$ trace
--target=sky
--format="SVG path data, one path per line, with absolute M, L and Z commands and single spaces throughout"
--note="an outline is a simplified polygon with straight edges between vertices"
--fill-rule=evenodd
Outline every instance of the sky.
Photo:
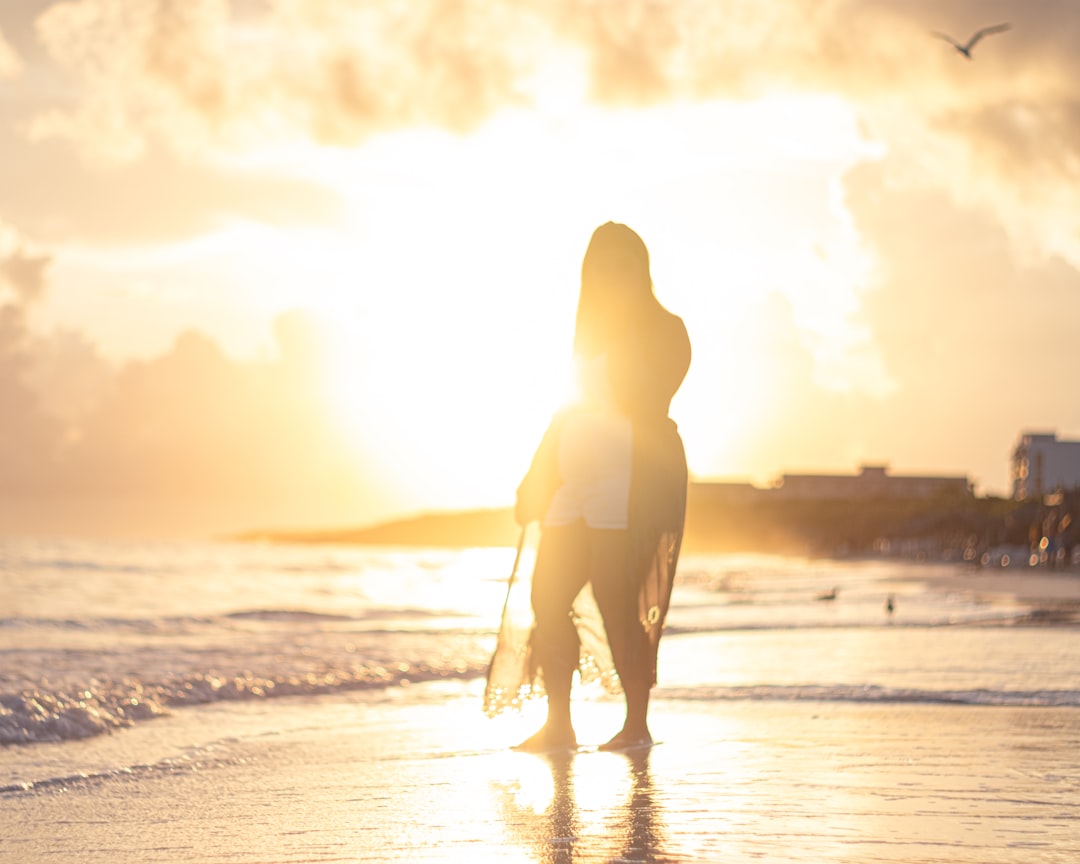
M 657 298 L 686 322 L 695 357 L 673 406 L 693 477 L 771 484 L 783 473 L 853 473 L 861 463 L 887 464 L 893 474 L 967 475 L 980 494 L 1009 494 L 1009 453 L 1026 429 L 1080 438 L 1080 99 L 1080 17 L 1072 0 L 423 0 L 4 0 L 0 11 L 0 533 L 223 533 L 259 528 L 338 528 L 428 511 L 508 505 L 550 415 L 571 393 L 571 340 L 581 258 L 593 228 L 609 219 L 633 226 L 649 246 Z M 1008 22 L 1012 29 L 984 37 L 966 58 L 933 32 L 964 40 L 981 27 Z

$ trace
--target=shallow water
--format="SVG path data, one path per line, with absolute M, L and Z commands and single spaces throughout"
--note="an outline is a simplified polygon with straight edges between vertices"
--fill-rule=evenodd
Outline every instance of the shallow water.
M 430 680 L 477 681 L 485 672 L 513 558 L 511 549 L 413 550 L 213 543 L 135 544 L 10 539 L 0 542 L 0 743 L 0 792 L 25 795 L 79 773 L 106 774 L 191 756 L 205 742 L 196 729 L 228 703 L 258 703 L 270 729 L 292 696 L 378 691 Z M 1009 597 L 982 599 L 967 593 L 944 593 L 936 588 L 937 569 L 895 561 L 829 562 L 762 556 L 697 556 L 682 560 L 660 659 L 658 698 L 673 703 L 791 702 L 883 704 L 956 704 L 1031 708 L 1080 707 L 1080 634 L 1075 628 L 1015 626 L 1029 610 Z M 192 735 L 176 739 L 173 730 L 189 727 Z

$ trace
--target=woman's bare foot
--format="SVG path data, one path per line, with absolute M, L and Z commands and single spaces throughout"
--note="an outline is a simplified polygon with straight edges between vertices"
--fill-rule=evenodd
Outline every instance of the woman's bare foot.
M 519 751 L 536 753 L 557 750 L 565 750 L 576 749 L 577 745 L 576 735 L 572 727 L 554 727 L 546 723 L 539 731 L 513 748 Z
M 597 748 L 601 751 L 620 751 L 646 748 L 652 746 L 653 740 L 647 728 L 642 730 L 629 730 L 624 728 L 610 740 Z

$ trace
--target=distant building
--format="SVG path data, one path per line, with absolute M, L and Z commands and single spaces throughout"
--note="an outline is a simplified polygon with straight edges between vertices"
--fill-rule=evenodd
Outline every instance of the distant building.
M 1011 474 L 1013 482 L 1013 499 L 1018 500 L 1039 497 L 1057 491 L 1066 491 L 1080 488 L 1080 441 L 1058 441 L 1055 432 L 1023 432 L 1012 456 Z
M 691 502 L 698 505 L 713 506 L 724 506 L 752 504 L 760 500 L 768 491 L 754 486 L 748 482 L 740 481 L 713 481 L 691 481 L 689 488 L 689 495 Z
M 774 489 L 776 494 L 788 499 L 813 500 L 925 499 L 947 496 L 971 496 L 972 487 L 966 476 L 890 476 L 886 466 L 862 465 L 857 475 L 810 474 L 783 474 Z

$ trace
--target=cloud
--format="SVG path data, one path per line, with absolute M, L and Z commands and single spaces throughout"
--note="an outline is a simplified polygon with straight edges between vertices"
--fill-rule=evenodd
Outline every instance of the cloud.
M 730 444 L 729 459 L 760 479 L 781 471 L 847 470 L 860 462 L 888 462 L 896 473 L 968 474 L 986 492 L 1009 494 L 1009 451 L 1023 429 L 1044 428 L 1072 437 L 1080 430 L 1080 406 L 1070 396 L 1072 371 L 1079 366 L 1074 329 L 1080 318 L 1080 272 L 1062 257 L 1029 256 L 1009 240 L 1009 229 L 981 201 L 956 202 L 948 188 L 903 180 L 912 168 L 904 153 L 854 168 L 845 178 L 845 202 L 855 226 L 875 265 L 863 285 L 854 321 L 868 336 L 890 388 L 879 395 L 870 389 L 831 390 L 815 378 L 812 349 L 789 301 L 777 294 L 751 313 L 740 333 L 712 335 L 719 340 L 738 339 L 736 384 L 712 383 L 723 404 L 742 413 L 742 425 Z M 735 392 L 740 379 L 754 382 L 753 392 Z
M 849 206 L 863 238 L 875 251 L 881 266 L 863 298 L 862 319 L 870 329 L 888 375 L 897 385 L 884 412 L 862 414 L 872 419 L 865 431 L 880 453 L 904 454 L 908 463 L 964 466 L 999 491 L 1005 490 L 1008 449 L 1013 441 L 994 437 L 987 431 L 1047 427 L 1069 432 L 1080 427 L 1080 409 L 1067 396 L 1070 371 L 1078 366 L 1073 330 L 1080 317 L 1080 273 L 1062 259 L 1028 260 L 1008 243 L 1005 228 L 983 207 L 957 205 L 945 190 L 891 185 L 887 179 L 893 168 L 888 161 L 858 168 L 847 180 Z
M 49 254 L 30 253 L 21 236 L 9 229 L 2 233 L 8 253 L 0 259 L 0 273 L 15 288 L 0 310 L 0 499 L 51 501 L 103 498 L 189 502 L 194 509 L 210 503 L 237 527 L 246 527 L 270 513 L 294 523 L 340 517 L 340 513 L 359 512 L 376 497 L 373 465 L 346 440 L 323 397 L 326 359 L 318 326 L 303 312 L 291 312 L 277 318 L 277 356 L 244 363 L 229 359 L 212 339 L 192 330 L 182 334 L 168 351 L 149 360 L 112 366 L 83 334 L 70 331 L 36 333 L 29 324 L 29 309 L 47 293 Z M 237 506 L 226 516 L 219 505 L 231 502 Z
M 52 261 L 52 256 L 34 253 L 21 245 L 16 247 L 6 254 L 0 255 L 0 285 L 5 283 L 13 289 L 21 303 L 31 303 L 42 297 L 45 291 L 47 271 Z
M 85 335 L 76 331 L 68 330 L 35 336 L 28 357 L 23 379 L 36 398 L 38 409 L 49 416 L 62 422 L 71 433 L 77 430 L 79 422 L 96 407 L 112 385 L 115 371 L 110 363 L 104 359 L 92 341 Z
M 141 502 L 158 509 L 182 502 L 188 517 L 204 531 L 259 527 L 268 521 L 286 525 L 321 524 L 350 517 L 361 520 L 377 512 L 379 493 L 374 463 L 354 454 L 322 399 L 317 341 L 304 317 L 295 312 L 279 322 L 280 358 L 245 363 L 230 360 L 211 339 L 193 330 L 180 335 L 170 350 L 150 360 L 109 368 L 86 341 L 73 334 L 35 338 L 29 334 L 16 306 L 0 306 L 0 412 L 6 418 L 0 432 L 0 499 L 53 500 L 60 509 L 75 501 Z M 169 526 L 150 520 L 140 530 L 167 530 Z M 79 529 L 60 520 L 48 529 Z M 214 518 L 196 519 L 201 510 Z M 120 525 L 102 525 L 103 530 L 116 530 Z
M 255 501 L 262 497 L 310 504 L 322 497 L 340 500 L 343 490 L 355 493 L 359 480 L 345 453 L 345 444 L 320 399 L 319 371 L 315 337 L 304 321 L 295 314 L 280 321 L 281 360 L 243 363 L 230 360 L 211 339 L 195 331 L 183 332 L 169 351 L 153 360 L 128 363 L 117 372 L 105 398 L 80 422 L 77 440 L 64 454 L 63 493 L 70 495 L 92 494 Z
M 78 0 L 53 6 L 38 19 L 39 37 L 53 59 L 77 79 L 80 103 L 75 112 L 59 108 L 39 117 L 34 126 L 37 135 L 85 136 L 102 153 L 121 158 L 136 158 L 155 139 L 186 153 L 212 146 L 242 146 L 305 133 L 323 143 L 350 144 L 384 129 L 423 124 L 463 129 L 472 127 L 501 106 L 515 101 L 522 45 L 507 36 L 522 22 L 513 6 L 477 0 L 434 0 L 421 6 L 342 0 L 270 2 L 264 15 L 235 16 L 225 0 L 132 3 L 125 0 Z
M 810 5 L 794 0 L 752 5 L 734 0 L 617 0 L 436 0 L 418 5 L 356 0 L 273 0 L 246 14 L 224 0 L 192 0 L 188 3 L 75 0 L 50 7 L 38 20 L 40 39 L 54 60 L 81 80 L 81 120 L 101 133 L 138 134 L 140 129 L 211 136 L 248 126 L 266 133 L 287 124 L 330 141 L 353 142 L 375 131 L 418 123 L 468 129 L 494 112 L 527 99 L 529 79 L 562 48 L 579 49 L 586 57 L 590 89 L 596 101 L 648 104 L 676 99 L 737 97 L 776 88 L 834 92 L 857 99 L 929 98 L 933 105 L 996 101 L 1001 94 L 1058 84 L 1065 95 L 1077 64 L 1070 47 L 1078 26 L 1067 2 L 997 3 L 997 11 L 1018 21 L 1004 45 L 988 45 L 976 72 L 961 69 L 952 50 L 928 36 L 931 29 L 952 29 L 961 34 L 988 15 L 985 2 L 952 3 L 943 11 L 939 3 L 892 0 L 835 0 Z
M 45 288 L 45 256 L 38 257 L 26 252 L 23 240 L 15 231 L 0 224 L 0 284 L 6 282 L 13 290 L 6 302 L 0 302 L 0 438 L 0 490 L 15 495 L 47 488 L 61 441 L 61 425 L 43 411 L 26 380 L 33 363 L 35 343 L 27 325 L 26 306 L 38 298 Z
M 225 89 L 228 85 L 226 44 L 221 40 L 227 28 L 228 4 L 214 0 L 197 0 L 182 4 L 163 2 L 132 3 L 125 0 L 74 0 L 50 6 L 36 21 L 40 41 L 59 66 L 73 75 L 70 86 L 80 105 L 75 111 L 53 110 L 39 117 L 34 124 L 37 135 L 85 136 L 92 148 L 123 158 L 132 158 L 144 150 L 146 128 L 166 133 L 181 149 L 201 131 L 195 127 L 212 125 L 225 107 Z
M 868 397 L 825 393 L 807 374 L 815 365 L 783 303 L 765 310 L 762 337 L 771 392 L 798 394 L 764 414 L 768 431 L 742 443 L 746 452 L 771 465 L 792 427 L 806 427 L 802 449 L 788 457 L 808 468 L 840 450 L 854 459 L 885 454 L 997 472 L 1005 450 L 983 430 L 1080 421 L 1060 397 L 1062 374 L 1076 362 L 1065 328 L 1078 314 L 1080 251 L 1080 102 L 1073 94 L 1080 69 L 1080 22 L 1071 0 L 962 0 L 841 0 L 752 3 L 718 0 L 443 0 L 414 4 L 351 0 L 271 0 L 261 3 L 72 0 L 52 5 L 38 20 L 37 33 L 66 91 L 33 122 L 39 153 L 48 135 L 133 164 L 89 182 L 81 203 L 69 205 L 43 181 L 0 166 L 0 175 L 42 226 L 61 214 L 95 237 L 119 237 L 133 223 L 144 232 L 197 231 L 202 221 L 241 209 L 268 220 L 296 190 L 273 186 L 267 178 L 229 179 L 213 168 L 218 153 L 303 139 L 349 147 L 385 130 L 427 125 L 468 131 L 505 108 L 528 104 L 544 66 L 573 56 L 590 99 L 606 105 L 650 105 L 671 101 L 741 99 L 774 92 L 834 93 L 858 107 L 867 135 L 885 143 L 886 159 L 847 178 L 848 205 L 880 268 L 859 310 L 882 355 L 883 374 L 896 388 L 887 406 Z M 275 364 L 236 365 L 206 339 L 190 335 L 156 360 L 115 373 L 111 401 L 82 426 L 65 482 L 89 484 L 94 477 L 131 492 L 195 483 L 234 490 L 287 481 L 272 465 L 287 450 L 268 449 L 233 408 L 314 453 L 327 450 L 319 413 L 290 382 L 304 379 L 302 349 Z M 34 358 L 76 356 L 88 346 L 33 343 L 19 309 L 6 311 L 5 404 L 25 406 L 28 428 L 39 429 L 44 465 L 62 440 L 28 386 Z M 937 29 L 963 35 L 1003 19 L 1014 28 L 981 44 L 970 63 L 928 32 Z M 48 263 L 25 251 L 8 254 L 24 293 Z M 188 454 L 162 477 L 139 476 L 151 452 Z M 211 451 L 210 430 L 244 454 L 235 466 Z M 331 218 L 335 202 L 308 188 L 311 218 Z M 988 380 L 997 397 L 963 399 L 976 408 L 961 412 L 958 397 Z M 204 405 L 199 421 L 176 406 Z M 296 404 L 295 415 L 274 406 Z
M 3 418 L 0 428 L 0 488 L 8 495 L 32 494 L 46 489 L 53 471 L 60 442 L 60 425 L 44 413 L 23 379 L 29 363 L 29 340 L 22 311 L 15 303 L 0 305 L 0 414 Z
M 5 38 L 3 32 L 0 30 L 0 80 L 7 78 L 16 78 L 22 72 L 22 63 L 15 51 Z
M 845 470 L 862 461 L 879 460 L 884 452 L 903 455 L 903 448 L 885 452 L 882 442 L 868 435 L 861 418 L 881 411 L 882 402 L 861 390 L 832 390 L 816 379 L 813 353 L 796 321 L 790 302 L 780 294 L 770 294 L 740 332 L 730 334 L 737 342 L 738 369 L 731 369 L 732 376 L 752 384 L 753 390 L 728 401 L 727 411 L 737 410 L 744 415 L 737 434 L 730 443 L 730 457 L 734 463 L 749 466 L 748 473 L 765 483 L 783 472 L 826 469 Z
M 252 144 L 273 137 L 306 134 L 323 143 L 352 144 L 383 130 L 430 124 L 456 130 L 469 130 L 503 108 L 528 103 L 533 76 L 567 48 L 585 55 L 591 96 L 604 103 L 653 104 L 679 98 L 714 98 L 745 94 L 779 84 L 812 87 L 847 82 L 853 67 L 880 72 L 870 77 L 889 81 L 900 60 L 884 39 L 865 40 L 884 13 L 851 16 L 866 23 L 860 33 L 847 13 L 873 4 L 816 4 L 813 14 L 802 3 L 662 2 L 655 0 L 432 0 L 423 4 L 397 4 L 368 0 L 276 0 L 244 15 L 224 0 L 134 3 L 129 0 L 73 0 L 50 7 L 36 22 L 41 42 L 55 63 L 70 74 L 77 109 L 59 107 L 37 119 L 37 134 L 80 135 L 103 151 L 125 159 L 138 155 L 155 138 L 185 152 L 207 146 Z
M 24 233 L 54 244 L 79 243 L 101 245 L 152 243 L 209 233 L 235 221 L 285 226 L 331 225 L 341 221 L 344 204 L 338 192 L 322 183 L 272 174 L 269 170 L 250 164 L 221 165 L 185 160 L 166 150 L 154 147 L 132 162 L 90 163 L 72 157 L 59 142 L 29 142 L 0 128 L 0 149 L 11 158 L 0 160 L 0 188 L 4 188 L 10 219 L 16 219 Z
M 245 149 L 302 138 L 332 145 L 355 145 L 382 131 L 428 125 L 460 131 L 474 128 L 502 109 L 531 103 L 538 74 L 550 64 L 580 57 L 590 97 L 600 103 L 643 105 L 679 100 L 745 98 L 773 92 L 835 93 L 859 106 L 870 134 L 909 154 L 927 184 L 947 186 L 956 200 L 993 206 L 1015 236 L 1043 255 L 1059 255 L 1080 264 L 1079 213 L 1073 192 L 1080 172 L 1080 102 L 1073 96 L 1080 66 L 1075 48 L 1080 22 L 1068 0 L 937 3 L 930 0 L 834 0 L 810 5 L 798 0 L 751 4 L 734 0 L 592 0 L 436 0 L 418 5 L 359 0 L 273 0 L 257 5 L 214 0 L 134 2 L 127 0 L 72 0 L 49 7 L 36 21 L 41 44 L 68 79 L 74 108 L 62 103 L 40 112 L 31 126 L 38 137 L 63 135 L 99 153 L 131 160 L 156 145 L 197 158 L 219 148 Z M 999 19 L 1013 22 L 1012 31 L 986 39 L 970 63 L 929 32 L 937 29 L 963 35 Z

